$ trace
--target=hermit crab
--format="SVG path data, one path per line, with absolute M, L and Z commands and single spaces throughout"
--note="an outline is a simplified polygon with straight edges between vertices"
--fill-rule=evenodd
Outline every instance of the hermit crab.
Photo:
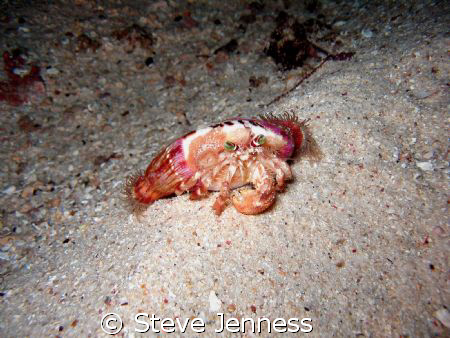
M 178 195 L 189 191 L 191 199 L 196 200 L 207 196 L 210 191 L 219 191 L 213 206 L 215 213 L 219 216 L 230 202 L 240 213 L 252 215 L 261 213 L 273 205 L 276 198 L 276 194 L 284 189 L 286 181 L 292 179 L 292 173 L 287 161 L 305 145 L 305 138 L 308 134 L 306 127 L 307 121 L 300 121 L 295 114 L 286 114 L 278 116 L 270 114 L 254 118 L 242 118 L 232 119 L 188 133 L 165 148 L 153 159 L 145 171 L 128 177 L 125 186 L 125 192 L 134 210 L 137 211 L 163 197 L 174 194 Z

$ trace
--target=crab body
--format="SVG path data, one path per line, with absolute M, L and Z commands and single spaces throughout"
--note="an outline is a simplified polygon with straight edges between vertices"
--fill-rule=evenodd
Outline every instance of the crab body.
M 293 177 L 287 162 L 302 145 L 304 140 L 304 130 L 305 121 L 298 121 L 294 115 L 285 115 L 281 117 L 268 115 L 254 119 L 233 119 L 186 134 L 162 150 L 151 162 L 144 173 L 129 177 L 126 186 L 126 191 L 136 210 L 165 196 L 189 192 L 191 199 L 199 199 L 207 196 L 210 191 L 220 191 L 212 207 L 219 216 L 230 201 L 238 211 L 244 214 L 258 214 L 269 208 L 275 201 L 277 192 L 283 190 L 286 182 Z M 246 187 L 233 194 L 232 190 L 241 187 Z

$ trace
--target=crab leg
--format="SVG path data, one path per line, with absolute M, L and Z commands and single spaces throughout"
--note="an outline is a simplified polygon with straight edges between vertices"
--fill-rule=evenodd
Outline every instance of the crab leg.
M 220 215 L 222 213 L 226 206 L 230 198 L 231 186 L 231 182 L 235 174 L 237 169 L 235 165 L 231 164 L 228 169 L 227 176 L 225 180 L 223 181 L 219 195 L 215 201 L 213 205 L 213 208 L 216 214 L 216 215 Z
M 266 168 L 270 169 L 270 171 L 274 173 L 277 185 L 276 187 L 277 191 L 283 191 L 285 186 L 285 181 L 292 179 L 292 173 L 290 168 L 288 164 L 284 161 L 280 160 L 274 156 L 275 157 L 269 158 L 265 158 L 262 162 Z
M 199 180 L 190 191 L 190 196 L 188 197 L 192 200 L 197 200 L 206 197 L 209 193 L 208 189 L 201 180 Z
M 277 159 L 279 158 L 275 158 L 271 161 L 273 162 L 268 161 L 275 167 L 276 167 L 275 172 L 275 176 L 277 184 L 277 190 L 280 191 L 284 190 L 286 180 L 291 180 L 292 178 L 292 172 L 288 164 L 284 161 Z

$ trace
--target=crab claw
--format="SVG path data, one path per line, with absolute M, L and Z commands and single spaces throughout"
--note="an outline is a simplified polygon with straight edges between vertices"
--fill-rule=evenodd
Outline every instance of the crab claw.
M 259 191 L 255 189 L 250 188 L 246 188 L 240 189 L 237 193 L 233 195 L 232 199 L 232 203 L 237 210 L 241 213 L 249 215 L 252 215 L 261 213 L 273 205 L 275 201 L 276 197 L 276 189 L 272 183 L 272 188 L 268 189 L 264 192 Z

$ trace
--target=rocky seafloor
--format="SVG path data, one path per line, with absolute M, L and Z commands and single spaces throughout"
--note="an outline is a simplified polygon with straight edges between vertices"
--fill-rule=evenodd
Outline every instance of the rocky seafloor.
M 206 324 L 202 335 L 188 326 L 185 336 L 229 336 L 231 331 L 213 332 L 220 327 L 218 312 L 226 318 L 310 319 L 311 336 L 380 337 L 450 336 L 448 193 L 449 67 L 449 34 L 450 4 L 445 1 L 100 1 L 76 0 L 50 2 L 0 1 L 0 70 L 0 207 L 0 336 L 105 336 L 99 321 L 111 311 L 122 317 L 122 337 L 139 336 L 144 325 L 134 321 L 137 312 L 183 321 L 197 318 Z M 198 201 L 190 201 L 188 194 L 157 200 L 138 218 L 130 211 L 122 197 L 125 177 L 143 169 L 166 143 L 199 126 L 216 123 L 231 117 L 251 117 L 263 113 L 281 114 L 287 112 L 309 120 L 309 129 L 322 154 L 320 160 L 299 156 L 290 163 L 295 178 L 278 197 L 273 208 L 257 216 L 240 215 L 231 205 L 218 217 L 211 208 L 217 193 Z M 268 336 L 267 327 L 253 333 L 248 323 L 236 333 L 242 336 Z M 298 335 L 292 332 L 280 333 L 271 326 L 272 333 L 282 336 Z

